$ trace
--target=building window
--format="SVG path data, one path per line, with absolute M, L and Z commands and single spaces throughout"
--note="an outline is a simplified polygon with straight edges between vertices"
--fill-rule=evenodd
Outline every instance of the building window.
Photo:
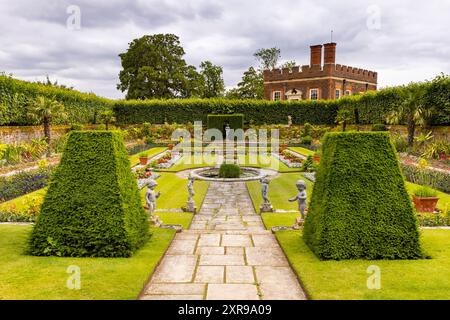
M 350 90 L 346 90 L 345 93 L 346 96 L 350 96 L 351 95 L 351 91 Z
M 273 94 L 273 100 L 276 101 L 281 100 L 281 91 L 274 91 Z
M 341 96 L 341 90 L 340 89 L 336 89 L 335 92 L 335 99 L 339 99 Z
M 318 100 L 318 89 L 310 89 L 310 99 L 313 100 Z

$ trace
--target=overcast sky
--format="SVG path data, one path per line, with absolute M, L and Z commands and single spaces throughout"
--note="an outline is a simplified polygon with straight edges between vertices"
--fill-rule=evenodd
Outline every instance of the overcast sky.
M 309 64 L 309 45 L 330 42 L 330 30 L 334 30 L 333 41 L 337 42 L 336 62 L 378 72 L 379 87 L 400 84 L 432 78 L 441 72 L 450 74 L 450 1 L 442 0 L 413 1 L 401 0 L 372 1 L 316 0 L 225 0 L 219 1 L 189 0 L 69 0 L 0 0 L 0 70 L 19 78 L 32 81 L 45 79 L 46 74 L 52 79 L 80 90 L 112 98 L 121 98 L 125 95 L 117 90 L 118 76 L 121 67 L 118 54 L 126 50 L 130 41 L 147 34 L 164 33 L 173 33 L 179 36 L 186 53 L 185 58 L 188 64 L 198 66 L 202 60 L 209 60 L 223 67 L 226 87 L 234 87 L 248 67 L 257 64 L 252 55 L 259 48 L 276 46 L 280 48 L 283 61 L 294 60 L 300 65 Z M 80 20 L 74 17 L 74 5 L 80 9 Z

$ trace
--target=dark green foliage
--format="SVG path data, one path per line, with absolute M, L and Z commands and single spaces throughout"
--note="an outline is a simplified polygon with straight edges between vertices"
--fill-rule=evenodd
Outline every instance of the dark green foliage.
M 34 255 L 83 256 L 116 257 L 128 257 L 138 248 L 144 244 L 148 233 L 148 218 L 141 204 L 138 188 L 130 170 L 130 165 L 123 142 L 123 137 L 119 132 L 111 131 L 71 131 L 59 166 L 55 172 L 41 208 L 41 212 L 33 229 L 30 241 L 30 253 Z
M 240 175 L 241 174 L 241 170 L 239 166 L 235 164 L 227 164 L 225 163 L 221 165 L 219 171 L 219 177 L 224 178 L 238 178 Z
M 148 122 L 154 124 L 161 124 L 165 122 L 184 124 L 189 122 L 200 121 L 206 124 L 208 114 L 228 114 L 237 113 L 244 114 L 245 117 L 244 122 L 249 123 L 251 119 L 254 124 L 287 124 L 289 115 L 291 115 L 293 124 L 302 124 L 306 122 L 313 124 L 333 124 L 336 116 L 339 102 L 331 100 L 315 101 L 304 100 L 302 101 L 275 101 L 244 99 L 240 100 L 215 99 L 171 99 L 173 100 L 119 101 L 115 102 L 114 109 L 116 116 L 117 124 L 134 124 Z
M 373 124 L 372 127 L 372 131 L 386 131 L 388 130 L 386 126 L 387 125 L 381 124 Z
M 214 128 L 223 131 L 224 126 L 227 122 L 229 124 L 230 128 L 234 130 L 239 129 L 243 129 L 244 121 L 244 115 L 242 114 L 215 114 L 213 115 L 208 115 L 207 118 L 207 128 L 210 129 Z
M 93 94 L 82 93 L 78 91 L 69 89 L 18 80 L 11 77 L 0 74 L 0 125 L 25 125 L 36 124 L 27 115 L 29 108 L 38 96 L 43 96 L 50 99 L 53 99 L 64 104 L 64 109 L 67 114 L 66 118 L 57 120 L 52 124 L 67 123 L 86 123 L 93 122 L 96 113 L 111 107 L 112 101 L 104 98 L 101 98 Z M 1 104 L 7 107 L 2 113 Z
M 388 134 L 383 132 L 351 132 L 347 133 L 327 133 L 324 138 L 321 161 L 318 169 L 304 230 L 305 241 L 320 259 L 406 259 L 421 258 L 423 255 L 420 247 L 417 221 L 410 198 L 406 190 L 396 154 Z

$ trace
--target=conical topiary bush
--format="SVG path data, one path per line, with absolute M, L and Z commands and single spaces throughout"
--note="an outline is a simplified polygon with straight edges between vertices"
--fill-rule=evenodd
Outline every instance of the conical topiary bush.
M 129 256 L 138 248 L 143 245 L 148 236 L 148 218 L 141 204 L 139 193 L 136 182 L 130 170 L 130 165 L 121 133 L 113 131 L 72 131 L 69 136 L 61 161 L 52 178 L 39 215 L 31 235 L 29 246 L 30 253 L 34 255 L 125 257 Z
M 318 170 L 310 204 L 304 227 L 304 239 L 313 252 L 321 259 L 405 259 L 420 258 L 423 254 L 420 246 L 417 219 L 409 196 L 406 190 L 403 176 L 400 169 L 396 153 L 388 133 L 378 132 L 351 132 L 347 133 L 326 133 L 322 147 L 322 158 Z

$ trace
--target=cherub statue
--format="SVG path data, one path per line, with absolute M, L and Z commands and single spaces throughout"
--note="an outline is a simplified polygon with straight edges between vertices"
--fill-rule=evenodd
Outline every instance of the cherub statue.
M 299 192 L 298 193 L 295 197 L 289 199 L 290 202 L 297 201 L 298 201 L 298 210 L 300 211 L 301 217 L 304 221 L 305 217 L 305 213 L 307 196 L 306 189 L 306 184 L 304 180 L 299 180 L 296 182 L 296 186 Z
M 154 188 L 158 185 L 156 181 L 152 179 L 151 178 L 147 184 L 148 188 L 145 194 L 145 197 L 146 203 L 149 209 L 150 215 L 154 214 L 153 213 L 156 209 L 156 199 L 160 197 L 160 192 L 156 193 L 155 194 Z
M 193 201 L 193 197 L 195 194 L 194 188 L 193 187 L 195 179 L 195 178 L 190 172 L 188 179 L 189 181 L 187 186 L 188 192 L 188 202 L 189 202 Z
M 270 180 L 269 180 L 267 175 L 265 175 L 261 178 L 260 183 L 261 181 L 261 192 L 263 200 L 264 203 L 266 204 L 270 203 L 270 200 L 268 198 L 269 184 Z

